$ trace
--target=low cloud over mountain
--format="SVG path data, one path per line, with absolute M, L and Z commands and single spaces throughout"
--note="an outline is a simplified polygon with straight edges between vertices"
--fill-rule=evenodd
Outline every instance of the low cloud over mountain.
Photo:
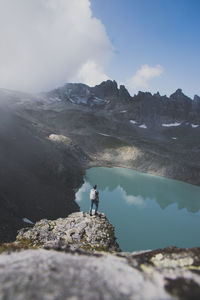
M 8 0 L 0 0 L 0 38 L 2 42 L 0 52 L 0 87 L 29 91 L 37 91 L 46 90 L 70 81 L 82 81 L 86 80 L 85 83 L 96 84 L 108 78 L 104 73 L 104 67 L 112 53 L 112 47 L 103 25 L 99 19 L 93 17 L 89 0 L 36 0 L 32 1 L 20 0 L 16 1 Z M 92 82 L 87 81 L 92 77 Z

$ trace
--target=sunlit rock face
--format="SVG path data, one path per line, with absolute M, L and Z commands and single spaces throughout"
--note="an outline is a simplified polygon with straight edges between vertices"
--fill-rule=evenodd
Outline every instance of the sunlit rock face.
M 57 248 L 66 249 L 75 249 L 79 248 L 87 250 L 120 251 L 119 247 L 116 241 L 114 233 L 114 228 L 109 222 L 104 214 L 100 213 L 96 216 L 90 216 L 89 214 L 81 212 L 76 213 L 71 214 L 66 218 L 61 218 L 52 221 L 44 219 L 36 223 L 33 228 L 29 228 L 21 229 L 18 234 L 17 239 L 19 241 L 25 239 L 30 241 L 34 245 L 39 245 L 44 248 L 53 249 Z

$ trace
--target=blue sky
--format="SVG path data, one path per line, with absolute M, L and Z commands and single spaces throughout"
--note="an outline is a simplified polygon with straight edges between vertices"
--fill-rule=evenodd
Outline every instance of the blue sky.
M 158 91 L 162 94 L 171 94 L 178 88 L 182 88 L 184 93 L 192 97 L 196 94 L 200 95 L 200 1 L 196 0 L 91 0 L 91 7 L 93 16 L 99 18 L 104 25 L 108 36 L 114 48 L 114 53 L 107 66 L 107 75 L 118 82 L 126 84 L 128 79 L 132 77 L 144 64 L 150 67 L 161 66 L 162 70 L 161 74 L 148 79 L 145 87 L 136 86 L 129 90 L 133 93 L 139 89 L 154 92 Z

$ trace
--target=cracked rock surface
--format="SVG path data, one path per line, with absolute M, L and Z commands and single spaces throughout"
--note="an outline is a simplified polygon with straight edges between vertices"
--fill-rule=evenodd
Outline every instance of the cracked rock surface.
M 86 250 L 120 251 L 118 244 L 117 244 L 114 232 L 114 228 L 103 213 L 100 213 L 96 216 L 91 217 L 88 213 L 80 212 L 70 214 L 67 218 L 60 218 L 56 220 L 48 220 L 44 219 L 36 223 L 33 228 L 29 228 L 21 229 L 18 234 L 17 239 L 19 241 L 23 239 L 29 240 L 32 245 L 36 245 L 43 248 L 54 249 L 65 249 L 69 248 L 73 250 L 79 248 Z

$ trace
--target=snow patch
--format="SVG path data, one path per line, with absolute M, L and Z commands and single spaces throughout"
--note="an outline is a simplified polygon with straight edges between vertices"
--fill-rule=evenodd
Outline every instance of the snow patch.
M 143 124 L 138 127 L 142 128 L 147 129 L 147 126 L 144 124 Z
M 23 218 L 22 220 L 26 223 L 30 224 L 34 224 L 32 221 L 27 218 Z
M 99 103 L 105 102 L 103 99 L 96 97 L 93 99 L 94 102 Z
M 133 120 L 130 120 L 130 123 L 135 124 L 137 124 L 137 122 Z
M 97 133 L 100 135 L 109 137 L 112 136 L 107 134 L 101 133 Z
M 176 140 L 178 138 L 176 137 L 170 137 L 174 140 Z
M 73 99 L 69 97 L 70 102 L 75 103 L 76 103 Z
M 122 110 L 124 111 L 120 111 L 120 113 L 126 113 L 128 111 L 126 110 Z
M 88 98 L 82 97 L 76 97 L 75 100 L 77 104 L 87 104 Z
M 50 97 L 49 100 L 54 101 L 62 102 L 62 100 L 58 97 Z
M 63 135 L 51 134 L 50 134 L 48 138 L 50 140 L 54 142 L 57 142 L 66 144 L 70 144 L 72 142 L 71 139 Z
M 162 124 L 163 127 L 169 127 L 180 126 L 181 124 L 182 123 L 174 122 L 176 123 Z
M 192 128 L 196 128 L 200 126 L 197 124 L 191 124 Z

